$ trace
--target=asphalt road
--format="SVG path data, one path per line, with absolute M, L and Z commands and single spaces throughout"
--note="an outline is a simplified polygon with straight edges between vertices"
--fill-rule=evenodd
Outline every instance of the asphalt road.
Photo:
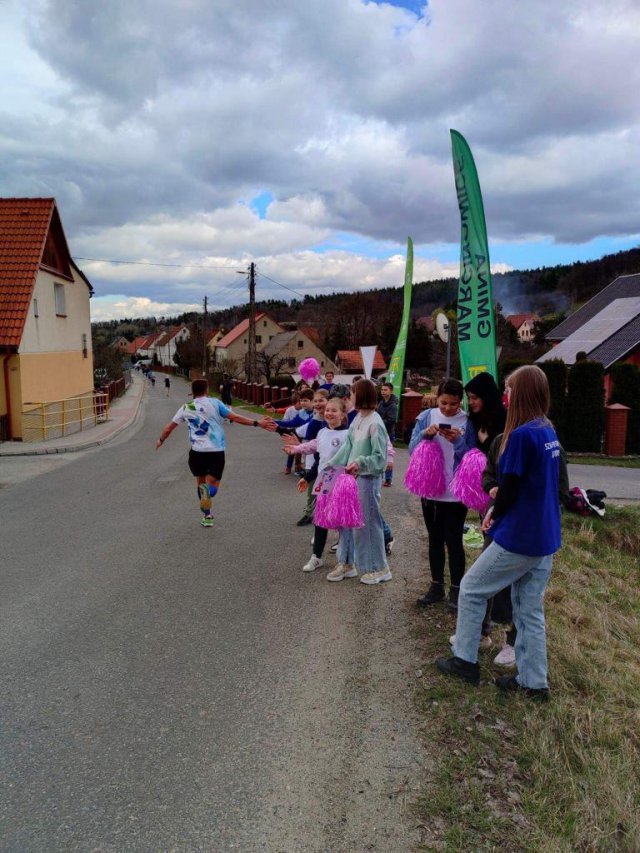
M 222 487 L 215 501 L 215 528 L 202 529 L 192 477 L 186 466 L 188 443 L 184 426 L 156 453 L 154 440 L 179 403 L 157 391 L 146 401 L 144 416 L 134 431 L 97 450 L 48 461 L 10 461 L 30 474 L 22 477 L 2 460 L 0 582 L 0 715 L 0 850 L 21 852 L 44 851 L 405 851 L 418 839 L 407 805 L 417 794 L 429 764 L 418 736 L 411 695 L 420 658 L 413 641 L 410 602 L 425 581 L 415 532 L 423 530 L 415 501 L 400 488 L 384 491 L 384 509 L 396 532 L 392 584 L 370 588 L 352 581 L 329 585 L 321 572 L 306 576 L 299 570 L 310 554 L 311 527 L 296 528 L 302 501 L 282 469 L 278 437 L 237 425 L 228 426 L 228 462 Z

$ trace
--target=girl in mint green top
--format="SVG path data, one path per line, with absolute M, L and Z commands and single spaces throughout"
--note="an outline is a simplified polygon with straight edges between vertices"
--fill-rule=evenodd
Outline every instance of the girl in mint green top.
M 387 465 L 387 429 L 376 411 L 377 397 L 375 385 L 369 380 L 364 379 L 355 383 L 352 390 L 352 402 L 358 413 L 352 422 L 345 442 L 328 463 L 332 467 L 345 467 L 346 473 L 355 476 L 364 519 L 364 527 L 360 529 L 341 529 L 337 556 L 337 566 L 326 576 L 329 581 L 340 581 L 360 574 L 360 582 L 371 585 L 392 580 L 385 553 L 383 524 L 380 507 L 382 477 Z

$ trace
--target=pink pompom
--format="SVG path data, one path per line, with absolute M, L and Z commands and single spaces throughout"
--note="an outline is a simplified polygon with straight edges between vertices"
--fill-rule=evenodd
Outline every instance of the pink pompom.
M 322 493 L 317 495 L 314 512 L 314 525 L 327 529 L 332 529 L 332 519 L 328 513 L 329 505 L 329 494 L 324 494 Z
M 317 378 L 320 374 L 320 366 L 318 362 L 315 358 L 305 358 L 300 364 L 298 369 L 303 380 L 307 382 L 311 382 Z
M 482 477 L 487 461 L 486 457 L 479 449 L 473 449 L 464 456 L 454 475 L 450 487 L 451 492 L 457 499 L 470 509 L 479 511 L 483 516 L 488 506 L 490 499 L 482 487 Z
M 444 457 L 442 449 L 436 440 L 422 440 L 412 455 L 405 476 L 404 483 L 407 490 L 423 498 L 430 499 L 435 499 L 443 495 L 446 491 L 447 486 L 444 468 Z
M 321 525 L 331 528 L 362 528 L 365 524 L 359 497 L 358 486 L 354 477 L 347 474 L 341 474 L 337 479 L 329 498 L 329 504 L 326 511 L 327 525 Z

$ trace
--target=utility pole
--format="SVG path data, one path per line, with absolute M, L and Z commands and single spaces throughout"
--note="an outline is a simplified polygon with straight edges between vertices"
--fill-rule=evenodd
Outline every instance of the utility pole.
M 203 342 L 202 365 L 202 374 L 205 379 L 207 376 L 208 360 L 207 337 L 208 324 L 207 301 L 207 296 L 205 296 L 203 301 L 204 307 L 203 332 Z
M 256 371 L 256 328 L 255 305 L 255 263 L 251 262 L 249 269 L 249 319 L 248 342 L 249 346 L 248 351 L 248 364 L 247 377 L 249 382 L 254 382 L 257 380 Z

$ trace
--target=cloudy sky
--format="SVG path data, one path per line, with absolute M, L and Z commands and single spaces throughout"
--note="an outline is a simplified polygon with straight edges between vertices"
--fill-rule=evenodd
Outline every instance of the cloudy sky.
M 247 280 L 237 273 L 253 259 L 259 268 L 258 294 L 270 298 L 402 284 L 407 234 L 416 244 L 415 280 L 458 274 L 459 224 L 452 174 L 449 127 L 464 133 L 473 150 L 482 186 L 494 269 L 523 268 L 596 257 L 640 243 L 640 5 L 637 0 L 449 0 L 377 2 L 347 0 L 0 0 L 0 178 L 4 196 L 56 196 L 73 256 L 101 261 L 78 260 L 95 287 L 93 319 L 170 314 L 200 306 L 206 294 L 214 308 L 243 302 Z

